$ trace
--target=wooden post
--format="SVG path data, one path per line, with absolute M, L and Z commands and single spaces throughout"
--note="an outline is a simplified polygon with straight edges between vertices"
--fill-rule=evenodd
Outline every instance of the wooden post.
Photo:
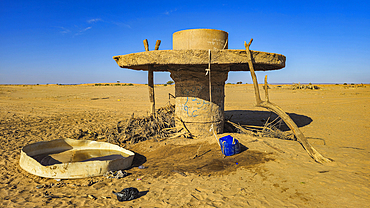
M 267 79 L 267 75 L 265 75 L 265 82 L 264 86 L 265 92 L 265 96 L 266 102 L 269 102 L 268 89 Z
M 257 106 L 262 102 L 260 96 L 260 94 L 258 86 L 257 78 L 254 71 L 254 66 L 253 66 L 251 53 L 249 49 L 249 47 L 251 44 L 253 40 L 252 38 L 248 44 L 245 41 L 246 52 L 248 59 L 248 66 L 249 66 L 252 78 L 255 91 L 255 98 L 257 102 Z
M 161 40 L 158 40 L 156 41 L 155 50 L 158 50 L 161 43 Z
M 153 67 L 152 65 L 148 65 L 148 79 L 149 97 L 152 106 L 151 107 L 151 114 L 154 115 L 155 115 L 155 102 L 154 89 L 153 72 Z M 146 39 L 142 42 L 144 43 L 145 51 L 149 51 L 149 47 L 148 40 Z M 160 40 L 157 40 L 155 47 L 155 50 L 159 50 L 158 49 L 161 42 Z
M 145 51 L 149 51 L 149 47 L 148 40 L 146 39 L 142 42 L 144 43 Z
M 149 95 L 150 101 L 152 105 L 151 108 L 151 114 L 154 115 L 155 113 L 155 101 L 154 90 L 153 73 L 153 68 L 150 64 L 148 67 L 148 79 Z

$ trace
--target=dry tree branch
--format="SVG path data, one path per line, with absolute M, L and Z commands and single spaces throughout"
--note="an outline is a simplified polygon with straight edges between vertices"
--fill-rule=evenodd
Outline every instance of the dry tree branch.
M 191 138 L 197 138 L 195 136 L 191 134 L 191 133 L 185 125 L 184 121 L 179 117 L 177 116 L 174 117 L 179 120 L 182 125 L 183 129 L 185 129 L 188 133 Z
M 257 102 L 256 106 L 266 108 L 274 112 L 284 120 L 284 121 L 293 132 L 297 138 L 297 139 L 304 148 L 308 153 L 315 161 L 319 163 L 330 162 L 333 160 L 326 158 L 323 156 L 311 146 L 303 134 L 295 123 L 280 107 L 273 103 L 269 102 L 267 90 L 267 78 L 265 78 L 266 101 L 262 101 L 260 97 L 259 91 L 258 84 L 252 61 L 252 56 L 249 48 L 253 40 L 252 38 L 248 44 L 245 42 L 246 53 L 248 58 L 248 63 L 253 81 L 255 93 L 256 102 Z
M 230 120 L 225 121 L 229 123 L 241 132 L 245 134 L 250 134 L 250 132 L 245 129 L 241 126 L 240 125 L 230 121 Z

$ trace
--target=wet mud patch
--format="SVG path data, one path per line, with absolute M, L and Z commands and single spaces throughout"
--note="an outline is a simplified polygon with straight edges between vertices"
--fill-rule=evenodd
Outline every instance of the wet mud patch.
M 240 168 L 252 168 L 260 164 L 273 160 L 272 153 L 267 153 L 249 150 L 244 147 L 241 153 L 232 156 L 224 157 L 218 144 L 210 144 L 207 142 L 203 143 L 186 145 L 179 145 L 167 144 L 152 151 L 144 150 L 139 146 L 142 144 L 137 144 L 129 149 L 135 152 L 135 156 L 133 166 L 129 171 L 136 175 L 149 175 L 156 178 L 160 176 L 164 177 L 176 174 L 180 174 L 184 176 L 188 173 L 192 173 L 200 175 L 226 175 Z M 144 169 L 136 168 L 140 165 L 147 167 Z

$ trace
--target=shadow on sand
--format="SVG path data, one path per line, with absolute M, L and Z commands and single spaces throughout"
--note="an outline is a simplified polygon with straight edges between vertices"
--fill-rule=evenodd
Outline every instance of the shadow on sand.
M 262 128 L 268 119 L 269 122 L 273 121 L 278 116 L 274 113 L 269 111 L 264 111 L 242 110 L 231 110 L 229 111 L 225 111 L 224 116 L 225 114 L 225 119 L 228 119 L 233 122 L 242 125 L 261 126 Z M 310 117 L 293 113 L 287 113 L 291 118 L 297 125 L 298 127 L 302 127 L 308 125 L 313 121 Z M 283 122 L 280 126 L 276 126 L 281 130 L 286 131 L 290 130 L 288 126 Z

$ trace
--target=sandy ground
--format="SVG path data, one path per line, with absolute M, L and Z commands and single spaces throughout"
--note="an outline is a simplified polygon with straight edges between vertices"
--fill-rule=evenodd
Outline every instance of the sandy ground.
M 147 87 L 143 85 L 133 86 L 0 86 L 0 207 L 124 207 L 295 207 L 370 207 L 370 144 L 369 140 L 370 128 L 370 87 L 358 87 L 338 85 L 324 85 L 318 90 L 291 90 L 289 86 L 272 86 L 270 93 L 270 100 L 276 103 L 291 115 L 310 142 L 321 153 L 335 161 L 327 164 L 318 164 L 311 159 L 298 142 L 268 138 L 258 138 L 236 133 L 230 133 L 245 146 L 244 152 L 224 159 L 214 138 L 202 138 L 197 140 L 181 139 L 165 140 L 161 142 L 147 141 L 126 147 L 137 154 L 132 168 L 126 170 L 130 175 L 121 179 L 108 179 L 102 176 L 93 178 L 57 181 L 32 175 L 20 168 L 19 163 L 21 147 L 31 143 L 64 138 L 76 138 L 80 132 L 88 130 L 100 133 L 117 122 L 132 115 L 145 117 L 150 109 Z M 225 116 L 236 123 L 261 126 L 270 113 L 261 108 L 254 107 L 254 92 L 251 85 L 226 85 Z M 142 194 L 139 198 L 126 202 L 119 202 L 111 191 L 118 191 L 128 187 L 137 187 Z M 169 102 L 168 93 L 174 94 L 174 86 L 155 86 L 156 106 L 164 106 Z M 137 169 L 142 163 L 147 169 Z M 198 150 L 201 156 L 193 159 Z M 89 194 L 97 198 L 92 199 Z

